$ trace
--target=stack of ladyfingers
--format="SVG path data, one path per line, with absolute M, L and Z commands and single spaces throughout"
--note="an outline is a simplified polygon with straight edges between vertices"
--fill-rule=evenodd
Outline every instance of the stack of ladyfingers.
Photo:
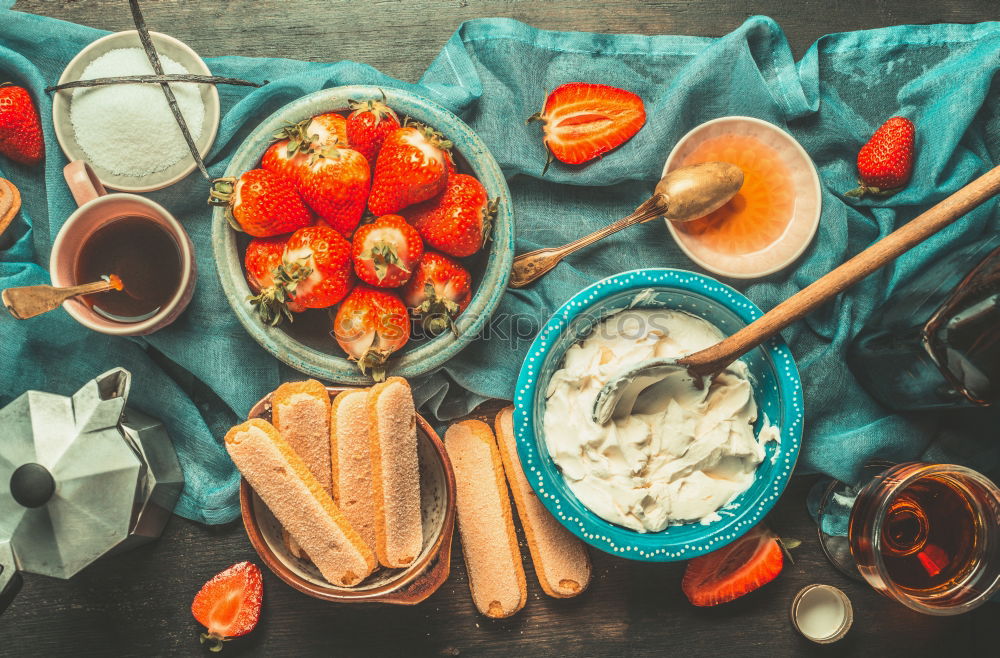
M 297 557 L 309 557 L 326 580 L 337 586 L 356 586 L 378 567 L 404 568 L 416 560 L 422 549 L 422 528 L 415 410 L 409 384 L 401 378 L 392 378 L 370 389 L 343 391 L 332 402 L 324 386 L 315 380 L 281 385 L 272 396 L 272 422 L 255 418 L 232 429 L 226 436 L 226 447 L 238 469 L 285 529 L 288 550 Z
M 447 429 L 444 441 L 455 472 L 457 489 L 458 525 L 473 601 L 482 614 L 495 618 L 509 617 L 522 609 L 526 601 L 526 581 L 508 493 L 510 486 L 538 580 L 545 593 L 555 598 L 568 598 L 583 592 L 591 580 L 591 564 L 585 546 L 557 522 L 538 500 L 522 471 L 513 434 L 512 409 L 507 407 L 496 418 L 496 438 L 487 424 L 476 420 L 463 421 Z

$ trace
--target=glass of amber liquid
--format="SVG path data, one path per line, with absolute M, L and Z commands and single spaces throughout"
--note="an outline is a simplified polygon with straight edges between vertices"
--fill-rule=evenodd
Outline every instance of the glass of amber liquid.
M 876 590 L 918 612 L 934 615 L 954 615 L 972 610 L 1000 591 L 1000 488 L 983 475 L 962 466 L 911 462 L 894 465 L 876 474 L 858 490 L 851 508 L 847 530 L 847 544 L 854 569 Z M 824 535 L 821 517 L 821 539 L 828 556 L 845 571 L 852 565 L 844 563 L 849 553 L 837 549 L 835 538 Z

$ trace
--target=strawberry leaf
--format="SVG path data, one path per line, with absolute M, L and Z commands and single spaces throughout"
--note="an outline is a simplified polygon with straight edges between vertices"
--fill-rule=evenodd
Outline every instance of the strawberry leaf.
M 777 537 L 776 540 L 781 549 L 784 554 L 793 565 L 795 561 L 790 551 L 798 547 L 802 544 L 801 540 L 793 538 L 785 538 Z

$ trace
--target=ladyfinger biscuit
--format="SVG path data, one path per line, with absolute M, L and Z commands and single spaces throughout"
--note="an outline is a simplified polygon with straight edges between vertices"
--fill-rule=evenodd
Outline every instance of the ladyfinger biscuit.
M 388 567 L 404 567 L 412 563 L 421 552 L 423 543 L 421 509 L 419 464 L 417 450 L 415 409 L 411 391 L 406 379 L 392 377 L 371 388 L 368 396 L 369 438 L 375 517 L 376 553 L 380 563 Z
M 291 382 L 280 385 L 272 395 L 272 422 L 282 436 L 300 456 L 326 491 L 332 495 L 331 480 L 331 464 L 329 436 L 330 400 L 325 387 L 315 379 L 301 382 Z M 294 556 L 300 558 L 304 557 L 299 545 L 286 533 L 282 534 L 285 545 Z
M 368 414 L 368 400 L 369 394 L 367 390 L 348 390 L 340 393 L 332 400 L 331 417 L 331 452 L 333 496 L 335 502 L 348 520 L 369 546 L 376 546 L 375 522 L 369 440 L 370 426 Z
M 497 441 L 507 479 L 511 490 L 539 582 L 545 593 L 554 598 L 569 598 L 581 593 L 588 586 L 591 576 L 591 563 L 586 547 L 554 518 L 538 499 L 521 468 L 514 435 L 512 418 L 513 406 L 500 411 L 495 422 Z
M 238 469 L 281 524 L 309 554 L 311 560 L 330 583 L 339 586 L 357 585 L 377 567 L 374 554 L 346 519 L 300 457 L 272 425 L 261 419 L 252 419 L 232 428 L 225 437 L 226 448 Z
M 331 493 L 330 418 L 331 401 L 325 387 L 315 379 L 301 382 L 291 382 L 280 385 L 272 395 L 272 422 L 283 438 L 302 459 L 327 493 Z
M 484 422 L 468 419 L 451 426 L 445 434 L 444 443 L 455 472 L 458 524 L 472 597 L 477 608 L 484 615 L 495 618 L 509 617 L 523 608 L 527 599 L 526 580 L 514 526 L 501 460 L 492 431 Z

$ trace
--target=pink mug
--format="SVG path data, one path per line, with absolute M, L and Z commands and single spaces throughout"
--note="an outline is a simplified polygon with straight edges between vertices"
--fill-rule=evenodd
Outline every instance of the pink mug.
M 119 322 L 100 315 L 79 299 L 70 299 L 63 303 L 64 309 L 81 324 L 95 331 L 112 335 L 145 335 L 167 326 L 181 314 L 192 298 L 196 280 L 194 249 L 189 236 L 179 222 L 161 205 L 138 195 L 126 193 L 108 194 L 96 175 L 86 162 L 78 160 L 69 163 L 63 171 L 70 190 L 79 207 L 67 219 L 54 240 L 50 258 L 50 276 L 53 287 L 66 287 L 89 282 L 75 280 L 81 247 L 92 234 L 112 221 L 129 216 L 141 216 L 155 222 L 171 235 L 177 246 L 181 264 L 181 276 L 177 290 L 167 303 L 151 317 L 135 322 Z

